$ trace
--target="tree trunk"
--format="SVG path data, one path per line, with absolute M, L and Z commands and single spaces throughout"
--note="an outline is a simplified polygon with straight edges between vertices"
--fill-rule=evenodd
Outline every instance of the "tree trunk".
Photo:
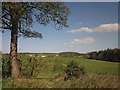
M 19 66 L 17 56 L 17 46 L 18 32 L 18 24 L 17 15 L 16 14 L 11 17 L 12 22 L 11 20 L 12 23 L 11 36 L 10 51 L 10 55 L 11 67 L 11 73 L 12 77 L 16 79 L 17 78 L 19 77 L 19 71 L 20 73 Z

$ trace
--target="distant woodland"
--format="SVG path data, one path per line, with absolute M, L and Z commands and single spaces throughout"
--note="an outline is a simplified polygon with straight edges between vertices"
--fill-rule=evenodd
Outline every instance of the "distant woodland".
M 88 53 L 87 57 L 90 59 L 102 60 L 107 61 L 116 62 L 120 62 L 120 49 L 116 48 L 115 49 L 111 49 L 107 48 L 109 49 L 98 51 L 99 52 L 96 51 Z

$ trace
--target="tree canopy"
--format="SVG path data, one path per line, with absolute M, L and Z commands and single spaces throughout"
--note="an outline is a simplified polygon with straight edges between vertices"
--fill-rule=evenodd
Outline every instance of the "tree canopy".
M 42 25 L 46 25 L 50 23 L 54 24 L 54 26 L 58 29 L 62 28 L 63 27 L 68 27 L 67 19 L 67 15 L 68 16 L 70 12 L 68 7 L 63 4 L 65 3 L 59 2 L 53 2 L 55 3 L 51 2 L 3 2 L 2 5 L 2 25 L 3 31 L 8 30 L 12 30 L 12 20 L 13 14 L 16 15 L 16 19 L 18 22 L 18 23 L 16 22 L 16 23 L 18 26 L 18 36 L 28 37 L 41 38 L 42 36 L 42 34 L 33 30 L 32 31 L 32 27 L 33 23 L 37 22 Z

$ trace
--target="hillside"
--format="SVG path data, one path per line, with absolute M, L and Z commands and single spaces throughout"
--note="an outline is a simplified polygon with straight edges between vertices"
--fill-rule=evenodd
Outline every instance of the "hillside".
M 55 57 L 37 57 L 41 55 L 41 54 L 32 54 L 32 56 L 29 55 L 31 54 L 19 54 L 18 57 L 20 60 L 21 66 L 21 78 L 13 82 L 13 79 L 8 76 L 10 66 L 9 68 L 9 64 L 9 59 L 8 55 L 3 55 L 4 61 L 3 67 L 4 65 L 3 72 L 4 73 L 3 75 L 7 77 L 3 79 L 3 86 L 4 88 L 13 87 L 32 88 L 30 87 L 38 88 L 42 88 L 40 87 L 47 88 L 60 88 L 58 87 L 65 88 L 95 88 L 97 87 L 114 88 L 112 87 L 117 88 L 118 86 L 117 81 L 118 83 L 118 66 L 120 66 L 119 63 L 110 62 L 104 61 L 99 61 L 92 59 L 87 59 L 84 57 L 63 57 L 59 56 Z M 79 66 L 83 66 L 85 69 L 85 75 L 80 76 L 78 79 L 68 80 L 69 81 L 64 81 L 64 78 L 66 75 L 64 71 L 66 67 L 71 61 L 76 61 Z M 13 85 L 14 82 L 14 87 Z

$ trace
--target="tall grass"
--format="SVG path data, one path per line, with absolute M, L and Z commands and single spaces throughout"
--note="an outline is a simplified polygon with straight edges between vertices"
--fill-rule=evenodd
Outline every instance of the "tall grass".
M 119 85 L 118 79 L 118 75 L 109 75 L 105 74 L 107 75 L 97 74 L 87 74 L 89 73 L 86 74 L 81 76 L 80 78 L 76 79 L 74 78 L 70 80 L 64 81 L 64 77 L 65 76 L 61 75 L 55 78 L 51 79 L 44 79 L 46 78 L 40 79 L 30 78 L 28 79 L 24 78 L 20 78 L 16 80 L 15 80 L 11 78 L 7 78 L 3 80 L 3 88 L 118 88 L 120 84 Z

